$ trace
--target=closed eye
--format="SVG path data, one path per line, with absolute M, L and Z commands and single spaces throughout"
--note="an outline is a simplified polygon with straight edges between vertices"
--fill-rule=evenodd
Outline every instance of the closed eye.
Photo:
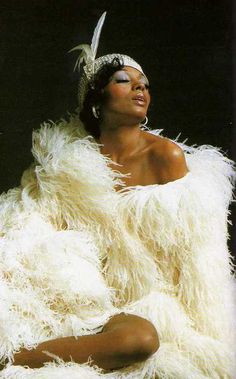
M 119 83 L 123 83 L 130 82 L 130 80 L 126 79 L 116 79 L 116 82 Z

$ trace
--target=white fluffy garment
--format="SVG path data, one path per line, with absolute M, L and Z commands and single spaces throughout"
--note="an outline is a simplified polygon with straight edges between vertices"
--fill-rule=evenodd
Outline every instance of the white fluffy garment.
M 115 192 L 115 186 L 122 183 L 122 174 L 109 168 L 109 159 L 101 154 L 98 146 L 91 137 L 87 136 L 76 118 L 71 118 L 70 122 L 62 121 L 57 124 L 45 124 L 33 136 L 33 154 L 36 162 L 24 173 L 20 187 L 9 191 L 0 197 L 0 353 L 3 361 L 6 357 L 11 361 L 14 353 L 22 348 L 35 348 L 39 342 L 64 336 L 78 336 L 97 333 L 112 315 L 124 311 L 145 317 L 154 323 L 160 338 L 160 349 L 146 362 L 108 373 L 87 364 L 66 363 L 58 359 L 39 369 L 30 369 L 9 364 L 0 374 L 1 379 L 93 379 L 97 378 L 118 379 L 235 379 L 235 286 L 230 255 L 227 246 L 228 207 L 232 197 L 232 186 L 234 174 L 232 163 L 217 150 L 211 147 L 189 148 L 183 144 L 189 171 L 184 178 L 162 185 L 138 186 L 130 187 L 125 191 Z

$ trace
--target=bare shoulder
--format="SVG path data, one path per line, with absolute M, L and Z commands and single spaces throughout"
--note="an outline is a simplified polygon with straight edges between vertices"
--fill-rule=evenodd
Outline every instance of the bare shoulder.
M 170 181 L 173 181 L 182 177 L 185 176 L 188 171 L 184 153 L 182 149 L 179 145 L 167 138 L 159 136 L 151 135 L 151 139 L 149 136 L 146 136 L 149 141 L 150 145 L 150 155 L 154 165 L 156 166 L 160 173 L 161 177 L 161 182 L 166 183 Z
M 172 164 L 176 162 L 180 164 L 183 159 L 185 162 L 185 156 L 183 151 L 181 147 L 174 142 L 167 138 L 162 137 L 160 143 L 156 144 L 153 145 L 153 154 L 155 154 L 157 158 L 161 158 L 164 162 L 168 163 L 172 163 Z
M 146 132 L 144 132 L 144 136 L 150 149 L 150 151 L 156 159 L 160 159 L 163 163 L 164 162 L 168 163 L 169 161 L 173 163 L 176 160 L 180 161 L 184 159 L 185 161 L 185 156 L 183 151 L 181 147 L 174 142 L 169 139 L 168 138 Z

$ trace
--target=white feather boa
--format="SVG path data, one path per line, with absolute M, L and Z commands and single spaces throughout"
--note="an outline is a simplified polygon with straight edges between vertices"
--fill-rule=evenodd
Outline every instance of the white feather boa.
M 0 378 L 60 379 L 66 377 L 72 379 L 103 378 L 214 379 L 234 379 L 235 365 L 234 280 L 231 274 L 231 260 L 227 247 L 227 230 L 228 206 L 232 198 L 232 184 L 234 173 L 232 163 L 217 150 L 211 147 L 190 148 L 184 145 L 189 172 L 184 178 L 162 185 L 136 186 L 117 193 L 113 187 L 122 182 L 122 175 L 108 168 L 109 159 L 100 154 L 98 145 L 83 130 L 77 119 L 72 117 L 70 122 L 62 121 L 57 124 L 45 124 L 33 136 L 33 153 L 36 163 L 23 174 L 21 186 L 0 197 L 0 297 L 1 301 L 0 320 L 0 356 L 11 360 L 13 353 L 23 347 L 32 348 L 42 341 L 62 336 L 90 334 L 94 333 L 114 314 L 121 311 L 142 315 L 154 323 L 159 333 L 161 345 L 157 353 L 146 362 L 106 374 L 94 367 L 59 361 L 34 370 L 10 365 L 1 372 Z

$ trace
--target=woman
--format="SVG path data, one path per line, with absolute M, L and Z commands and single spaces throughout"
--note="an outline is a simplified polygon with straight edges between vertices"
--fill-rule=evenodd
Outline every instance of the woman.
M 124 178 L 126 186 L 161 184 L 178 179 L 186 174 L 187 169 L 182 149 L 169 140 L 154 136 L 140 129 L 141 122 L 145 119 L 150 101 L 149 86 L 147 79 L 141 72 L 134 68 L 128 66 L 124 66 L 115 60 L 114 62 L 103 66 L 97 77 L 97 85 L 87 96 L 84 103 L 91 103 L 95 92 L 99 92 L 98 96 L 99 104 L 87 104 L 81 113 L 86 127 L 86 119 L 90 117 L 89 113 L 94 105 L 99 113 L 97 131 L 100 131 L 98 141 L 101 145 L 101 152 L 111 158 L 114 163 L 110 164 L 111 168 L 116 169 L 115 164 L 120 164 L 120 172 L 131 175 Z M 94 336 L 82 337 L 78 340 L 71 338 L 66 338 L 59 341 L 44 343 L 35 350 L 24 352 L 15 356 L 15 364 L 24 364 L 33 367 L 39 367 L 44 363 L 48 361 L 48 357 L 41 350 L 49 350 L 66 360 L 70 360 L 70 356 L 75 362 L 82 363 L 87 362 L 90 356 L 95 364 L 102 368 L 111 369 L 122 367 L 144 359 L 156 351 L 158 347 L 158 341 L 157 334 L 153 326 L 147 321 L 136 316 L 122 314 L 114 316 L 105 326 L 100 334 Z M 103 89 L 98 86 L 105 81 L 104 74 L 108 75 L 109 70 L 115 71 L 112 76 L 106 78 L 108 82 Z M 116 346 L 112 343 L 116 337 Z M 140 335 L 136 332 L 140 329 Z
M 231 184 L 229 180 L 233 174 L 229 161 L 213 148 L 195 149 L 184 147 L 185 155 L 179 145 L 165 138 L 142 130 L 141 124 L 146 116 L 150 100 L 148 81 L 140 66 L 129 57 L 116 54 L 97 59 L 92 76 L 87 75 L 80 87 L 80 118 L 86 126 L 84 130 L 77 117 L 72 117 L 69 123 L 62 121 L 59 125 L 45 126 L 34 134 L 34 155 L 37 163 L 23 175 L 22 188 L 11 192 L 2 199 L 3 238 L 2 251 L 12 251 L 14 263 L 2 260 L 3 283 L 12 299 L 5 299 L 5 314 L 10 314 L 9 326 L 13 321 L 19 324 L 15 339 L 11 335 L 3 345 L 5 356 L 11 357 L 12 351 L 22 350 L 14 355 L 14 364 L 3 371 L 3 377 L 16 377 L 24 372 L 18 365 L 41 369 L 32 372 L 32 377 L 80 377 L 143 378 L 150 377 L 188 379 L 233 378 L 232 350 L 233 282 L 230 273 L 230 262 L 226 242 L 227 205 L 231 197 Z M 91 364 L 107 370 L 118 370 L 106 374 L 89 365 L 83 366 L 77 364 L 88 362 L 89 357 Z M 42 367 L 44 363 L 52 361 L 60 357 L 59 366 Z M 15 247 L 21 241 L 20 249 Z M 22 297 L 17 303 L 17 295 Z

